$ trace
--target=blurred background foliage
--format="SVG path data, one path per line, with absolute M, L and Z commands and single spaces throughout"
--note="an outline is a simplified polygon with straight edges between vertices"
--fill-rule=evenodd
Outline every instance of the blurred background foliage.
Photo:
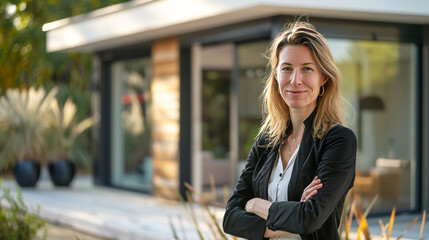
M 7 88 L 29 88 L 33 86 L 49 89 L 55 86 L 59 87 L 58 99 L 62 104 L 69 96 L 78 107 L 77 116 L 81 119 L 91 116 L 91 92 L 89 88 L 91 73 L 91 61 L 92 55 L 87 53 L 65 52 L 47 53 L 45 49 L 46 33 L 42 31 L 43 24 L 81 14 L 100 8 L 127 1 L 125 0 L 77 0 L 73 1 L 67 0 L 12 0 L 8 1 L 0 1 L 0 95 L 4 94 Z M 91 131 L 86 131 L 78 141 L 82 147 L 72 152 L 72 157 L 80 168 L 89 170 L 91 161 Z
M 46 84 L 59 83 L 63 83 L 82 90 L 86 90 L 89 83 L 91 66 L 91 54 L 86 54 L 69 52 L 65 53 L 46 53 L 45 48 L 45 34 L 42 30 L 43 24 L 64 18 L 70 17 L 100 8 L 125 1 L 126 0 L 77 0 L 73 1 L 65 0 L 11 0 L 11 1 L 0 1 L 0 63 L 0 88 L 3 93 L 6 88 L 15 87 L 46 86 Z

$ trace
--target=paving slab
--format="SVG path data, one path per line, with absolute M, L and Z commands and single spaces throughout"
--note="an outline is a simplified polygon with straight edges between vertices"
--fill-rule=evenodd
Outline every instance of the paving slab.
M 104 187 L 94 186 L 91 177 L 85 177 L 79 176 L 72 184 L 70 188 L 61 188 L 55 187 L 47 180 L 41 180 L 35 188 L 23 188 L 21 192 L 25 203 L 33 212 L 40 205 L 40 216 L 48 221 L 68 226 L 98 236 L 109 239 L 155 239 L 173 239 L 173 227 L 176 231 L 178 236 L 182 239 L 184 235 L 187 239 L 199 239 L 194 224 L 188 211 L 181 202 L 167 200 L 140 193 Z M 199 205 L 193 204 L 198 221 L 203 232 L 209 233 L 210 229 L 202 223 L 208 220 L 206 215 Z M 4 180 L 2 186 L 11 189 L 12 194 L 16 194 L 17 184 L 12 180 Z M 216 215 L 220 224 L 224 209 L 210 207 L 211 211 Z
M 48 221 L 46 225 L 47 227 L 47 240 L 109 240 L 107 239 L 81 232 L 79 230 L 66 226 L 59 224 L 53 224 L 49 222 Z M 44 231 L 40 229 L 39 234 L 40 238 L 44 235 Z
M 157 240 L 174 239 L 173 228 L 179 239 L 200 239 L 194 225 L 197 223 L 205 239 L 213 239 L 213 232 L 217 233 L 215 226 L 205 210 L 196 204 L 188 205 L 193 207 L 196 217 L 196 223 L 191 218 L 189 207 L 185 207 L 183 203 L 154 197 L 146 194 L 105 187 L 95 186 L 90 176 L 77 176 L 70 188 L 62 188 L 54 187 L 50 181 L 46 178 L 39 181 L 36 188 L 22 188 L 23 201 L 34 211 L 40 205 L 40 215 L 48 221 L 62 225 L 97 236 L 108 239 L 119 239 L 129 240 L 138 239 Z M 400 215 L 396 217 L 392 234 L 395 238 L 401 234 L 417 215 Z M 421 215 L 419 220 L 401 239 L 418 239 L 421 223 Z M 377 239 L 381 232 L 377 218 L 370 218 L 368 222 L 371 234 Z M 209 207 L 210 211 L 216 216 L 217 223 L 221 224 L 224 208 Z M 17 193 L 17 185 L 13 179 L 3 181 L 2 186 L 11 189 L 12 195 Z M 429 236 L 429 222 L 426 221 L 423 236 Z M 356 233 L 358 227 L 355 221 L 352 226 L 352 232 Z M 386 224 L 389 217 L 385 217 L 381 220 Z M 352 233 L 350 238 L 355 239 L 357 235 Z

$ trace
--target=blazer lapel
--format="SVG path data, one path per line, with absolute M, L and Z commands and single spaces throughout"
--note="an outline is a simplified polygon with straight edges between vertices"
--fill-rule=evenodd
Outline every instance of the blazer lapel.
M 261 172 L 261 176 L 259 184 L 259 192 L 262 199 L 268 200 L 268 187 L 269 179 L 270 179 L 273 168 L 273 166 L 278 157 L 279 151 L 279 150 L 281 143 L 279 143 L 271 148 L 271 152 L 270 150 L 268 157 L 267 155 L 267 160 L 264 165 L 263 169 Z M 292 130 L 292 125 L 290 119 L 287 124 L 287 128 L 284 134 L 283 138 L 287 136 Z
M 269 152 L 267 157 L 267 161 L 264 164 L 263 168 L 259 174 L 261 176 L 259 184 L 259 193 L 261 198 L 267 200 L 268 200 L 268 184 L 271 174 L 275 160 L 278 158 L 278 150 L 280 145 L 275 145 Z
M 301 141 L 300 148 L 297 155 L 293 169 L 291 177 L 288 188 L 288 200 L 295 201 L 299 201 L 301 196 L 297 196 L 298 194 L 297 190 L 296 190 L 300 176 L 301 169 L 304 163 L 307 159 L 313 144 L 312 134 L 307 132 L 307 130 L 306 130 Z
M 288 200 L 295 201 L 299 201 L 301 196 L 298 196 L 297 185 L 298 187 L 298 181 L 300 177 L 301 170 L 304 163 L 307 159 L 309 155 L 310 151 L 313 146 L 313 125 L 314 119 L 317 113 L 318 108 L 316 107 L 310 115 L 304 122 L 305 127 L 302 139 L 300 144 L 300 148 L 297 155 L 289 184 L 288 189 Z

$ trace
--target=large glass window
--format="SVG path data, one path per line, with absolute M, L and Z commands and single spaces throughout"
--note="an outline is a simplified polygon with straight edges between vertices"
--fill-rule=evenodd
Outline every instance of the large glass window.
M 116 186 L 146 191 L 150 191 L 152 184 L 151 136 L 151 63 L 150 58 L 136 58 L 138 59 L 123 60 L 114 62 L 111 69 L 112 83 L 112 98 L 111 100 L 112 112 L 111 165 L 112 183 Z
M 377 195 L 378 199 L 371 212 L 390 212 L 394 205 L 400 210 L 416 210 L 416 114 L 416 68 L 417 49 L 414 44 L 376 41 L 362 41 L 342 39 L 328 39 L 328 43 L 332 49 L 336 63 L 342 74 L 341 91 L 344 97 L 344 104 L 346 125 L 354 131 L 358 138 L 358 149 L 356 179 L 353 191 L 360 196 L 363 205 L 367 204 Z M 261 107 L 260 96 L 263 89 L 267 60 L 264 55 L 270 41 L 256 41 L 239 44 L 227 44 L 204 47 L 202 51 L 202 105 L 203 181 L 207 187 L 209 173 L 214 173 L 218 184 L 233 184 L 237 179 L 231 179 L 228 169 L 232 167 L 231 163 L 238 162 L 237 175 L 241 172 L 261 123 Z
M 344 105 L 347 113 L 347 124 L 356 132 L 358 139 L 358 147 L 357 168 L 355 184 L 353 191 L 361 197 L 362 201 L 368 203 L 377 195 L 378 199 L 371 212 L 382 212 L 391 211 L 394 205 L 400 210 L 411 210 L 416 208 L 416 124 L 416 66 L 417 50 L 414 44 L 387 42 L 361 41 L 329 39 L 328 42 L 333 52 L 336 62 L 342 73 L 342 93 L 346 100 Z
M 265 72 L 267 59 L 263 56 L 269 43 L 268 41 L 259 41 L 235 45 L 228 44 L 206 47 L 203 49 L 202 60 L 203 71 L 202 72 L 202 117 L 203 149 L 207 154 L 211 154 L 215 159 L 228 159 L 231 146 L 230 141 L 231 136 L 231 131 L 239 135 L 239 145 L 238 154 L 239 160 L 246 160 L 251 147 L 259 130 L 261 119 L 261 113 L 260 96 L 264 87 L 263 81 Z M 235 50 L 237 54 L 238 79 L 233 79 L 234 55 Z M 231 122 L 235 121 L 238 116 L 238 129 L 231 129 Z M 231 112 L 232 104 L 238 104 L 238 113 Z M 231 100 L 231 95 L 238 96 L 237 103 Z M 238 84 L 234 84 L 233 81 L 238 81 Z M 232 88 L 233 84 L 237 87 Z
M 201 56 L 201 79 L 202 83 L 201 87 L 202 103 L 201 113 L 202 141 L 202 169 L 201 173 L 202 179 L 202 185 L 204 190 L 210 189 L 211 182 L 214 182 L 216 186 L 220 187 L 230 183 L 231 174 L 230 173 L 231 163 L 230 159 L 231 147 L 230 135 L 231 131 L 231 88 L 233 64 L 234 48 L 233 44 L 222 44 L 202 47 Z
M 247 157 L 258 133 L 260 128 L 262 118 L 261 99 L 261 95 L 264 88 L 264 80 L 266 69 L 267 59 L 264 55 L 269 44 L 269 41 L 258 41 L 256 42 L 245 43 L 237 46 L 237 51 L 239 75 L 238 95 L 239 95 L 238 107 L 239 115 L 239 159 L 242 164 L 247 160 Z
M 202 158 L 203 162 L 202 171 L 203 188 L 208 188 L 210 183 L 210 175 L 214 176 L 215 184 L 219 186 L 235 184 L 237 175 L 241 172 L 259 129 L 261 121 L 260 95 L 264 87 L 263 81 L 267 60 L 264 56 L 269 41 L 256 41 L 247 43 L 233 44 L 222 44 L 203 47 L 201 56 L 202 76 L 202 86 L 201 90 L 202 100 Z M 239 166 L 232 166 L 238 162 Z
M 231 69 L 212 69 L 208 68 L 203 70 L 202 77 L 203 82 L 202 86 L 203 104 L 202 112 L 203 144 L 203 150 L 211 152 L 212 156 L 217 159 L 225 159 L 229 157 L 230 145 L 230 101 Z

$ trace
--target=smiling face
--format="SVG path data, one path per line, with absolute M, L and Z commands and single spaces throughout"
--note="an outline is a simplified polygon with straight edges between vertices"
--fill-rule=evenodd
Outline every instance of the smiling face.
M 310 49 L 305 46 L 299 46 L 287 45 L 279 52 L 279 62 L 276 71 L 276 77 L 281 96 L 290 109 L 291 110 L 299 110 L 311 113 L 316 105 L 319 92 L 321 87 L 326 81 L 316 62 Z

